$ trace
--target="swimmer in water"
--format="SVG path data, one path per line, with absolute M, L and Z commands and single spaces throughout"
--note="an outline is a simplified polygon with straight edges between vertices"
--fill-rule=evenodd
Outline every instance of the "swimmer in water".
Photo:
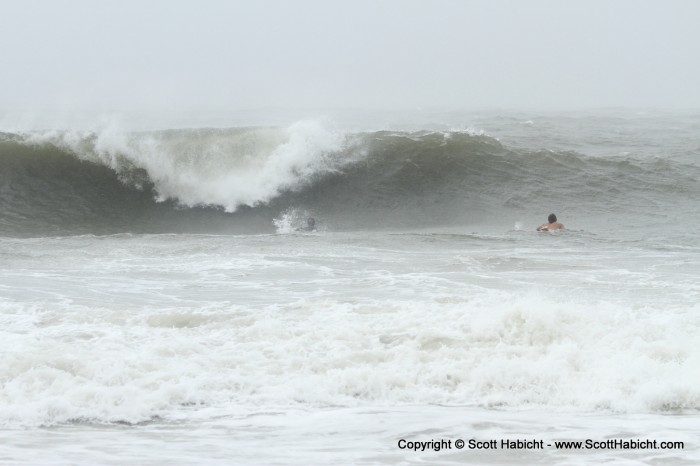
M 312 216 L 307 219 L 307 225 L 306 227 L 298 228 L 297 231 L 313 232 L 317 231 L 317 230 L 315 226 L 315 220 Z
M 564 229 L 564 224 L 557 222 L 557 218 L 555 214 L 551 213 L 548 217 L 548 223 L 543 224 L 538 227 L 536 231 L 548 231 L 559 230 Z

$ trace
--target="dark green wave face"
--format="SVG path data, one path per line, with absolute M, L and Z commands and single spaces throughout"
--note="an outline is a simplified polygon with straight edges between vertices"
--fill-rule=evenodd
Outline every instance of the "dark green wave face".
M 464 225 L 523 215 L 543 215 L 556 210 L 571 218 L 615 217 L 652 218 L 672 214 L 684 217 L 692 213 L 692 204 L 684 201 L 700 196 L 700 168 L 693 164 L 656 157 L 646 158 L 590 156 L 571 151 L 530 150 L 510 147 L 489 136 L 459 132 L 375 132 L 338 135 L 318 129 L 235 128 L 231 129 L 174 130 L 113 136 L 93 133 L 0 134 L 0 234 L 8 236 L 166 232 L 237 233 L 274 232 L 273 219 L 289 209 L 300 209 L 317 217 L 327 228 L 336 230 Z

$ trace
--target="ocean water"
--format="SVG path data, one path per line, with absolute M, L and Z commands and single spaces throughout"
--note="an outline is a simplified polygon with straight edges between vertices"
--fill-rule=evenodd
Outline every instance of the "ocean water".
M 700 113 L 607 111 L 595 113 L 533 114 L 432 114 L 430 118 L 388 117 L 305 120 L 283 126 L 247 126 L 137 131 L 108 127 L 87 131 L 61 129 L 0 132 L 0 455 L 2 464 L 600 464 L 697 464 L 700 460 L 700 298 L 700 214 Z M 554 441 L 617 440 L 684 442 L 672 448 L 564 448 Z M 543 440 L 543 449 L 469 449 L 469 440 Z M 399 447 L 401 441 L 451 440 L 451 448 L 414 450 Z M 568 228 L 555 234 L 534 231 L 553 211 Z M 308 217 L 315 217 L 318 231 L 301 231 Z M 453 445 L 458 438 L 468 443 L 462 450 Z

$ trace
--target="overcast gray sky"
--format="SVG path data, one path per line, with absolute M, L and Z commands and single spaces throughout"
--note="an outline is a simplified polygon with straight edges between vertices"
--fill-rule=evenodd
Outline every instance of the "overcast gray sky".
M 228 111 L 261 108 L 435 108 L 468 109 L 488 107 L 546 109 L 568 109 L 615 106 L 700 108 L 700 1 L 663 0 L 545 1 L 419 1 L 415 0 L 333 1 L 292 0 L 288 1 L 186 1 L 0 0 L 0 112 L 15 114 L 23 112 L 155 112 Z

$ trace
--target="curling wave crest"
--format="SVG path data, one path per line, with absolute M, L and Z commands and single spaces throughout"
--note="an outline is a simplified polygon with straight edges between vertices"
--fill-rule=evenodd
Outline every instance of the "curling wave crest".
M 272 221 L 290 209 L 300 209 L 321 217 L 336 229 L 468 223 L 495 212 L 514 212 L 543 204 L 554 205 L 573 214 L 604 212 L 618 209 L 652 215 L 676 204 L 677 196 L 694 196 L 700 193 L 700 166 L 657 158 L 595 157 L 569 151 L 532 150 L 510 147 L 485 134 L 469 132 L 388 132 L 344 133 L 328 129 L 317 122 L 303 121 L 286 128 L 194 129 L 128 133 L 110 129 L 95 133 L 53 131 L 21 134 L 0 133 L 0 158 L 4 167 L 0 181 L 3 190 L 1 232 L 7 234 L 157 232 L 273 232 Z

